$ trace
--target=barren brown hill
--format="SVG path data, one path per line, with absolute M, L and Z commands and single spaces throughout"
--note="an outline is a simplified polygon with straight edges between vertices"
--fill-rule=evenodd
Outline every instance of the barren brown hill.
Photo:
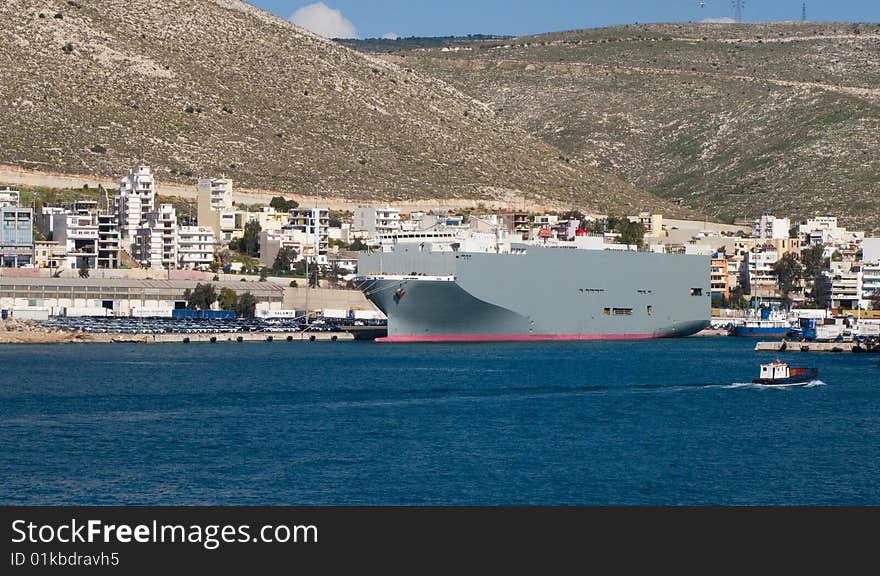
M 452 198 L 551 201 L 589 209 L 631 212 L 645 207 L 681 214 L 686 212 L 560 152 L 557 148 L 496 117 L 494 110 L 442 82 L 312 35 L 237 0 L 4 0 L 0 6 L 0 163 L 56 172 L 117 176 L 134 163 L 148 163 L 164 181 L 192 183 L 199 177 L 224 174 L 246 187 L 350 199 L 395 201 Z
M 848 225 L 880 230 L 880 24 L 797 23 L 733 25 L 707 24 L 636 25 L 556 33 L 524 38 L 483 41 L 466 46 L 397 51 L 382 57 L 445 80 L 470 95 L 492 105 L 499 117 L 522 127 L 571 156 L 667 199 L 680 199 L 685 205 L 724 220 L 753 217 L 768 209 L 798 218 L 824 212 L 840 215 Z

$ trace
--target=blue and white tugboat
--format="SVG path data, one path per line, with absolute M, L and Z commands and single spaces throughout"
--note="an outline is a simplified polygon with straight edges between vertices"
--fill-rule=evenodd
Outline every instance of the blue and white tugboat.
M 818 369 L 814 368 L 792 368 L 786 363 L 778 361 L 767 364 L 760 365 L 760 377 L 753 380 L 754 384 L 787 386 L 796 385 L 805 385 L 816 379 L 818 375 Z

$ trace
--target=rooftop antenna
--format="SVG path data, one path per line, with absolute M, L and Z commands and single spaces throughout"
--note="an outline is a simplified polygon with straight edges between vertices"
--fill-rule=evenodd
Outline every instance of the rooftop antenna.
M 742 14 L 745 3 L 745 0 L 732 0 L 733 5 L 735 13 L 735 20 L 738 24 L 742 22 Z

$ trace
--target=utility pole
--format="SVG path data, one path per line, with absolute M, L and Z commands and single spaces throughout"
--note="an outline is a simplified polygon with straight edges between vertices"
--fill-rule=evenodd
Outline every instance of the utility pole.
M 733 5 L 735 13 L 735 20 L 738 24 L 742 22 L 742 17 L 743 9 L 745 4 L 745 0 L 732 0 Z
M 805 22 L 806 20 L 806 4 L 805 0 L 802 4 L 802 22 Z

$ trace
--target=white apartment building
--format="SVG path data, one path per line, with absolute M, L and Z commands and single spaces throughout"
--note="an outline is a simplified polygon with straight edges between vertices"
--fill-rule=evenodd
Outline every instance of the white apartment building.
M 860 304 L 862 293 L 862 273 L 860 269 L 855 269 L 849 272 L 834 275 L 830 278 L 831 288 L 831 307 L 855 310 L 861 306 Z
M 401 219 L 399 209 L 387 206 L 358 206 L 353 212 L 352 228 L 356 230 L 362 230 L 368 232 L 371 237 L 376 238 L 380 236 L 393 234 L 401 230 Z
M 559 220 L 558 216 L 550 214 L 546 214 L 542 215 L 539 215 L 534 218 L 534 226 L 552 226 L 557 224 Z
M 753 296 L 772 298 L 779 296 L 777 277 L 774 267 L 781 255 L 773 245 L 763 245 L 754 247 L 747 253 L 742 271 L 744 272 L 743 283 L 748 287 L 749 293 Z
M 178 267 L 184 269 L 207 268 L 214 261 L 215 247 L 215 236 L 212 228 L 207 226 L 179 226 L 177 232 L 178 254 Z
M 869 308 L 870 302 L 875 295 L 880 293 L 880 262 L 866 263 L 862 265 L 861 272 L 862 276 L 861 281 L 861 307 L 865 309 Z
M 281 231 L 289 233 L 300 232 L 307 236 L 307 244 L 303 245 L 304 256 L 308 257 L 314 262 L 324 265 L 328 263 L 327 255 L 329 248 L 329 209 L 325 208 L 298 208 L 290 211 L 290 222 Z
M 128 174 L 120 180 L 120 185 L 115 194 L 114 200 L 121 237 L 125 248 L 131 248 L 139 228 L 145 223 L 148 214 L 155 210 L 155 199 L 156 193 L 154 176 L 149 166 L 140 166 L 130 170 Z
M 772 240 L 785 239 L 789 238 L 789 233 L 791 226 L 789 218 L 777 218 L 771 214 L 765 212 L 760 219 L 754 221 L 753 228 L 753 237 L 766 240 Z
M 831 244 L 842 241 L 842 235 L 846 230 L 838 228 L 837 218 L 833 216 L 819 216 L 817 217 L 809 218 L 803 223 L 798 226 L 798 232 L 802 242 L 806 245 L 827 244 Z
M 54 211 L 50 215 L 52 221 L 51 224 L 52 238 L 65 252 L 64 268 L 71 269 L 79 269 L 85 267 L 92 269 L 97 268 L 97 264 L 99 240 L 99 226 L 95 215 L 87 212 L 81 213 L 72 213 L 61 211 Z
M 20 203 L 20 192 L 18 188 L 14 186 L 4 185 L 0 185 L 0 207 L 18 207 Z
M 132 256 L 143 265 L 152 268 L 161 268 L 176 269 L 179 262 L 176 211 L 171 204 L 164 204 L 159 206 L 158 211 L 149 213 L 145 225 L 137 229 L 134 240 Z

